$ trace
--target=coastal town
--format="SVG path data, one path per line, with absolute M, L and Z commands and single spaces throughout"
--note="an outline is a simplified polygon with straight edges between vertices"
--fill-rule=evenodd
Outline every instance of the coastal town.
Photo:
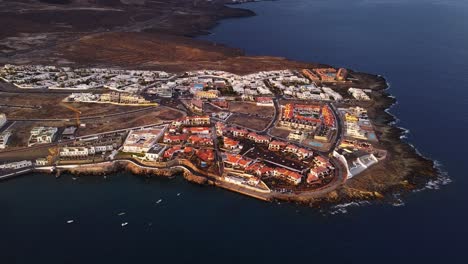
M 285 199 L 296 196 L 319 197 L 336 189 L 345 182 L 385 159 L 388 153 L 380 142 L 367 109 L 373 98 L 375 92 L 361 83 L 360 78 L 345 68 L 319 68 L 263 71 L 245 75 L 238 75 L 222 71 L 206 70 L 171 73 L 160 71 L 82 68 L 30 65 L 5 65 L 0 70 L 0 92 L 13 96 L 1 96 L 0 105 L 0 179 L 12 178 L 32 171 L 52 173 L 59 177 L 62 172 L 99 171 L 106 173 L 106 169 L 116 164 L 132 167 L 132 171 L 163 175 L 183 174 L 187 179 L 199 183 L 207 183 L 264 200 Z

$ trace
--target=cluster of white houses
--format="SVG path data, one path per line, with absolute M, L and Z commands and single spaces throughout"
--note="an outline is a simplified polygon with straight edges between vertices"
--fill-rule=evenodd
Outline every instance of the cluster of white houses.
M 71 158 L 82 158 L 86 157 L 100 153 L 103 153 L 108 151 L 112 151 L 115 147 L 112 145 L 103 145 L 101 146 L 77 146 L 63 147 L 61 148 L 59 153 L 60 157 Z
M 270 142 L 268 146 L 268 149 L 272 151 L 282 151 L 284 152 L 293 154 L 300 160 L 306 159 L 313 156 L 313 151 L 303 148 L 297 146 L 293 144 L 288 144 L 290 143 L 283 141 L 275 140 L 271 142 Z
M 357 88 L 349 88 L 348 91 L 356 100 L 366 101 L 370 100 L 370 97 L 366 94 L 365 90 Z
M 73 93 L 64 99 L 65 102 L 73 102 L 94 103 L 108 103 L 124 105 L 155 105 L 155 103 L 152 103 L 143 97 L 136 94 L 111 91 L 113 92 L 100 94 L 86 93 Z
M 54 140 L 56 136 L 58 129 L 57 127 L 35 127 L 31 130 L 30 135 L 30 137 L 28 143 L 28 147 L 38 144 L 52 143 Z
M 163 135 L 167 127 L 165 125 L 160 127 L 156 127 L 137 130 L 132 130 L 128 135 L 123 145 L 123 152 L 140 153 L 145 153 L 149 151 L 158 141 Z
M 7 130 L 8 131 L 4 131 L 0 133 L 0 149 L 5 149 L 7 146 L 8 141 L 11 135 L 11 132 Z
M 6 163 L 0 164 L 0 170 L 17 170 L 19 169 L 31 167 L 33 164 L 31 161 L 27 160 L 22 160 L 24 161 L 19 161 Z
M 48 88 L 49 89 L 88 89 L 104 87 L 115 90 L 135 93 L 148 86 L 162 79 L 166 79 L 170 77 L 169 73 L 158 71 L 124 70 L 116 69 L 82 68 L 75 69 L 68 67 L 45 66 L 35 65 L 5 65 L 0 71 L 0 77 L 4 80 L 12 83 L 19 88 L 32 89 Z

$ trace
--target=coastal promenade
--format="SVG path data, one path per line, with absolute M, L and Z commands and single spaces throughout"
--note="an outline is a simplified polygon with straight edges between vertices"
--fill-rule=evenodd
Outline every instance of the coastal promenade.
M 117 159 L 115 160 L 95 163 L 48 166 L 35 167 L 34 169 L 30 169 L 21 173 L 24 174 L 33 171 L 37 171 L 50 173 L 59 170 L 65 170 L 86 171 L 86 169 L 91 169 L 94 171 L 100 171 L 105 173 L 108 168 L 118 164 L 129 164 L 143 170 L 148 171 L 159 172 L 163 170 L 179 169 L 185 172 L 198 177 L 202 177 L 210 180 L 213 185 L 265 201 L 272 201 L 275 199 L 301 200 L 306 199 L 317 199 L 323 197 L 343 184 L 347 178 L 346 170 L 340 162 L 332 159 L 332 163 L 336 169 L 336 174 L 332 181 L 326 185 L 316 189 L 303 191 L 297 191 L 293 193 L 282 193 L 275 191 L 271 191 L 261 190 L 257 188 L 246 185 L 235 184 L 228 182 L 221 176 L 203 171 L 198 168 L 187 160 L 175 160 L 168 162 L 154 162 L 148 163 L 130 159 Z
M 19 170 L 15 170 L 10 172 L 3 173 L 5 174 L 0 173 L 0 181 L 5 180 L 27 174 L 34 171 L 35 170 L 32 167 L 28 168 Z

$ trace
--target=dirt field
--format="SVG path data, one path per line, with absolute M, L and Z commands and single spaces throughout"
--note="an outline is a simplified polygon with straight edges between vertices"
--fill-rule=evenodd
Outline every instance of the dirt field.
M 155 109 L 150 109 L 147 111 L 129 114 L 124 116 L 118 116 L 106 118 L 100 118 L 89 120 L 82 120 L 82 123 L 86 124 L 86 128 L 78 128 L 77 136 L 81 136 L 109 131 L 158 123 L 179 118 L 185 115 L 184 113 L 165 107 L 160 107 Z M 18 121 L 11 127 L 12 135 L 8 142 L 8 147 L 6 150 L 12 150 L 19 147 L 23 147 L 27 146 L 31 129 L 36 126 L 47 126 L 63 128 L 67 126 L 75 125 L 75 121 L 73 119 L 67 122 L 65 121 L 39 121 L 35 122 L 25 121 Z
M 31 148 L 18 151 L 14 152 L 0 152 L 0 161 L 3 162 L 11 161 L 30 160 L 34 160 L 38 158 L 46 157 L 48 154 L 48 147 L 46 146 L 40 146 L 37 148 L 31 149 Z
M 18 122 L 13 125 L 11 129 L 13 132 L 8 141 L 8 146 L 7 150 L 9 150 L 11 146 L 12 147 L 22 147 L 27 146 L 28 141 L 30 136 L 30 131 L 34 126 L 38 125 L 40 125 L 33 122 Z
M 9 119 L 37 119 L 74 118 L 75 114 L 72 110 L 68 109 L 61 104 L 61 101 L 67 96 L 62 94 L 30 93 L 2 93 L 0 97 L 0 111 L 6 114 Z M 124 106 L 107 104 L 79 103 L 67 104 L 81 111 L 81 118 L 84 118 L 88 116 L 94 116 L 119 113 L 141 109 L 142 109 L 148 106 Z
M 243 51 L 204 41 L 196 40 L 189 37 L 206 33 L 211 28 L 221 19 L 231 17 L 243 17 L 255 15 L 249 10 L 230 7 L 225 5 L 229 0 L 196 1 L 188 0 L 173 0 L 143 1 L 137 5 L 123 3 L 119 0 L 66 0 L 60 5 L 51 4 L 46 1 L 23 0 L 21 1 L 0 1 L 0 11 L 1 9 L 0 24 L 9 26 L 0 29 L 0 54 L 5 54 L 9 56 L 0 56 L 0 64 L 43 64 L 83 66 L 120 67 L 135 69 L 149 69 L 176 72 L 204 69 L 215 69 L 229 71 L 236 73 L 249 73 L 262 70 L 311 67 L 311 64 L 289 61 L 283 58 L 273 57 L 246 57 Z
M 231 102 L 229 106 L 229 111 L 236 113 L 240 113 L 257 115 L 267 117 L 273 117 L 275 108 L 274 107 L 262 106 L 257 106 L 255 103 L 251 102 Z
M 291 131 L 286 129 L 276 128 L 276 127 L 272 129 L 271 132 L 272 135 L 282 138 L 287 138 L 289 134 Z
M 135 113 L 123 116 L 112 117 L 108 118 L 101 119 L 85 120 L 84 123 L 86 123 L 86 128 L 79 128 L 78 135 L 80 136 L 108 131 L 116 130 L 125 128 L 141 126 L 158 123 L 179 118 L 184 116 L 183 113 L 169 108 L 161 107 L 154 110 L 147 111 L 139 113 Z
M 227 120 L 227 123 L 231 124 L 238 125 L 255 130 L 261 130 L 265 129 L 268 125 L 270 123 L 271 119 L 263 118 L 251 117 L 242 115 L 238 115 L 234 114 Z

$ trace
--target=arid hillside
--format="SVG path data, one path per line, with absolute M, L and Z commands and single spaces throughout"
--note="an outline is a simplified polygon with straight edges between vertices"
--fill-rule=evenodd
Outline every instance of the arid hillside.
M 216 69 L 229 71 L 240 74 L 263 70 L 291 68 L 303 68 L 311 65 L 309 64 L 290 61 L 283 58 L 273 57 L 244 57 L 242 51 L 213 44 L 208 42 L 195 40 L 184 37 L 163 35 L 152 33 L 104 33 L 85 36 L 71 43 L 59 45 L 57 50 L 66 60 L 75 62 L 80 65 L 116 66 L 139 69 L 150 69 L 172 71 L 177 72 L 189 70 L 208 69 Z

